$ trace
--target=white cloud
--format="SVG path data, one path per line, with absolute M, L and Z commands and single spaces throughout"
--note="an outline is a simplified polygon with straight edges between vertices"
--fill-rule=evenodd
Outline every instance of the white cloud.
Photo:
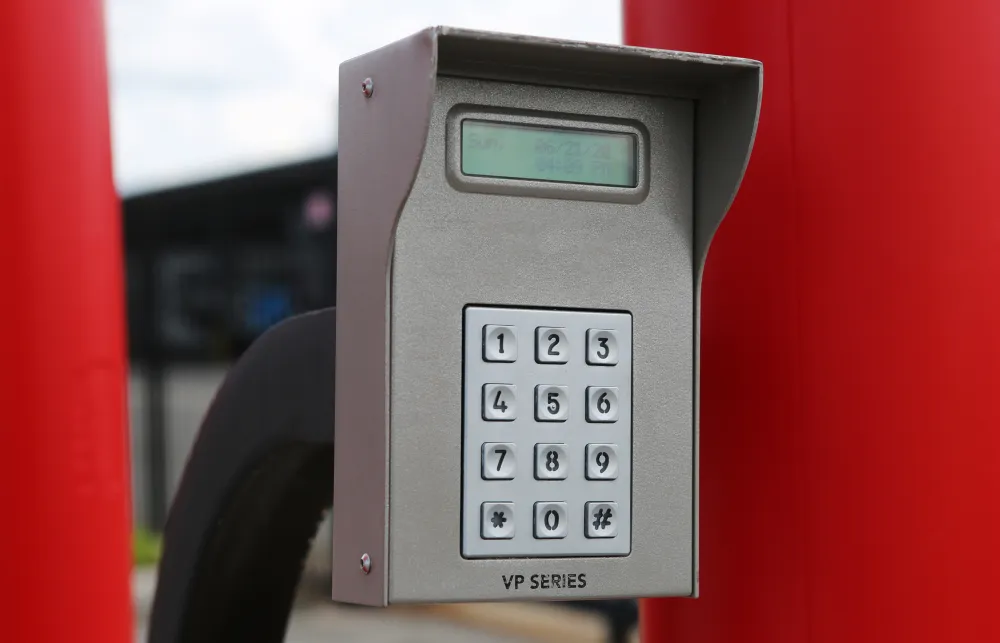
M 621 9 L 619 0 L 233 0 L 109 0 L 107 8 L 116 181 L 123 190 L 131 191 L 301 158 L 335 149 L 337 69 L 342 61 L 435 24 L 605 42 L 621 42 Z

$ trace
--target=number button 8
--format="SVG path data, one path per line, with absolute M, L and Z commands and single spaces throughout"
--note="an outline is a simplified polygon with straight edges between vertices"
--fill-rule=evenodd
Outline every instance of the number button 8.
M 535 444 L 535 479 L 540 480 L 561 480 L 568 478 L 568 457 L 564 444 Z

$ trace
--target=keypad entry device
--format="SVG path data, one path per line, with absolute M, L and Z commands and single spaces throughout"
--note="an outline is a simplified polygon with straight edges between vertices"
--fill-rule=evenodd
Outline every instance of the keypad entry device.
M 628 555 L 631 541 L 632 319 L 628 312 L 469 306 L 464 310 L 462 555 L 469 558 L 602 556 Z

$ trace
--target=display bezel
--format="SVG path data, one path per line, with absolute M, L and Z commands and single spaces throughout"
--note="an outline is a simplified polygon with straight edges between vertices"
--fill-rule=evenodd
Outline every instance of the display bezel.
M 573 114 L 495 108 L 462 104 L 454 106 L 448 113 L 446 124 L 446 173 L 450 185 L 459 191 L 549 198 L 630 203 L 641 203 L 649 192 L 649 139 L 647 129 L 638 121 Z M 462 123 L 467 120 L 482 121 L 495 124 L 567 130 L 591 134 L 632 135 L 635 148 L 635 186 L 605 185 L 525 178 L 513 178 L 464 174 L 462 170 Z

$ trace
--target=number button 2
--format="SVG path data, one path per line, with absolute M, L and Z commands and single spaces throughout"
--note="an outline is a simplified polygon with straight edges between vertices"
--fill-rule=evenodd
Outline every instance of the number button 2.
M 485 421 L 512 421 L 516 419 L 516 386 L 512 384 L 499 384 L 491 383 L 483 385 L 483 405 L 482 416 Z
M 568 363 L 569 351 L 568 340 L 564 328 L 538 327 L 536 331 L 536 359 L 537 363 L 558 364 Z
M 482 470 L 481 475 L 484 480 L 510 480 L 514 478 L 516 473 L 516 446 L 511 443 L 483 443 L 482 448 Z
M 588 422 L 599 423 L 609 423 L 616 422 L 619 416 L 618 391 L 617 387 L 587 387 L 586 391 L 587 397 L 586 418 Z
M 564 444 L 535 444 L 535 478 L 539 480 L 561 480 L 568 478 L 568 457 Z
M 535 417 L 538 422 L 565 422 L 568 415 L 568 386 L 538 385 L 535 390 Z
M 618 478 L 618 458 L 617 445 L 611 444 L 587 444 L 586 449 L 586 479 L 591 480 L 613 480 Z
M 483 360 L 489 362 L 514 362 L 517 358 L 517 345 L 516 330 L 515 326 L 487 325 L 483 329 Z
M 619 354 L 616 331 L 610 330 L 591 329 L 587 331 L 587 363 L 591 365 L 607 366 L 616 365 L 619 360 Z

